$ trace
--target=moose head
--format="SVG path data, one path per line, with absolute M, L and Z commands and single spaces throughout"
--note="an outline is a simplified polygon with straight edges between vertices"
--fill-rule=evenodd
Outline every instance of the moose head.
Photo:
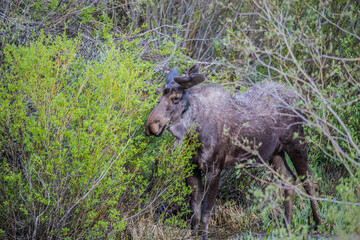
M 175 136 L 182 135 L 182 126 L 179 122 L 183 113 L 187 111 L 189 105 L 187 93 L 187 89 L 201 83 L 206 79 L 204 75 L 199 72 L 199 64 L 194 64 L 188 71 L 186 76 L 182 77 L 178 76 L 179 72 L 177 68 L 173 68 L 168 74 L 165 87 L 160 89 L 159 91 L 162 95 L 160 96 L 158 105 L 151 111 L 146 123 L 146 136 L 154 135 L 158 137 L 161 136 L 165 129 L 169 129 Z

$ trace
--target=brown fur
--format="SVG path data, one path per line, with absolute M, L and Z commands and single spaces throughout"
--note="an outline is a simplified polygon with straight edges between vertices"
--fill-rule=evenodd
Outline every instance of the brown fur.
M 176 83 L 168 77 L 167 86 L 159 100 L 159 104 L 151 112 L 146 123 L 146 134 L 160 136 L 166 128 L 178 139 L 179 146 L 184 137 L 193 126 L 202 145 L 197 149 L 197 153 L 193 158 L 193 162 L 197 164 L 198 168 L 194 170 L 194 176 L 187 178 L 187 183 L 194 188 L 190 204 L 193 212 L 191 226 L 196 234 L 201 219 L 204 239 L 208 238 L 208 228 L 211 210 L 215 202 L 215 198 L 218 191 L 220 174 L 223 169 L 229 169 L 240 163 L 245 163 L 250 159 L 254 159 L 260 163 L 267 161 L 271 162 L 275 170 L 286 177 L 295 180 L 295 176 L 287 165 L 285 159 L 285 152 L 289 155 L 298 175 L 303 177 L 305 189 L 310 196 L 315 197 L 315 193 L 311 169 L 307 162 L 307 151 L 306 144 L 302 143 L 304 136 L 302 125 L 302 117 L 288 106 L 295 95 L 281 85 L 274 83 L 258 84 L 248 89 L 245 93 L 233 95 L 229 94 L 225 89 L 215 85 L 194 86 L 206 78 L 199 73 L 195 65 L 189 72 L 189 77 L 176 77 L 177 69 L 173 69 L 168 75 L 175 79 Z M 286 188 L 285 193 L 286 199 L 285 204 L 285 221 L 286 225 L 290 224 L 294 191 Z M 311 203 L 314 219 L 317 225 L 321 223 L 316 201 L 311 198 Z M 206 179 L 203 188 L 201 180 L 201 170 L 205 173 Z M 299 137 L 294 138 L 295 132 Z

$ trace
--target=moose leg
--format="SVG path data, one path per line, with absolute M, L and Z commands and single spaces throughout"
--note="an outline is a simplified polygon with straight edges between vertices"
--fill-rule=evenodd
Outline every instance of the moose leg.
M 295 176 L 287 164 L 286 161 L 284 152 L 282 152 L 277 155 L 273 156 L 271 162 L 274 167 L 275 171 L 277 172 L 287 180 L 290 180 L 291 184 L 295 184 Z M 288 229 L 291 225 L 292 211 L 294 194 L 294 190 L 290 188 L 285 188 L 284 191 L 285 198 L 284 202 L 285 212 L 285 225 Z
M 315 198 L 315 191 L 313 179 L 313 173 L 310 168 L 307 161 L 307 155 L 306 146 L 303 144 L 298 143 L 298 144 L 289 147 L 287 152 L 291 160 L 292 161 L 297 173 L 303 183 L 305 189 L 307 193 L 307 194 L 311 196 L 310 201 L 314 219 L 316 226 L 321 224 L 321 219 L 318 211 L 318 207 L 317 202 L 314 198 Z
M 221 169 L 217 169 L 215 166 L 214 168 L 210 169 L 206 172 L 206 177 L 205 182 L 204 193 L 205 195 L 202 208 L 202 229 L 203 239 L 206 240 L 208 239 L 208 230 L 211 213 L 213 207 L 215 203 L 217 192 L 218 192 Z
M 187 178 L 186 181 L 187 183 L 193 190 L 191 194 L 190 207 L 193 213 L 191 219 L 191 225 L 192 233 L 195 237 L 196 236 L 201 216 L 201 208 L 202 192 L 201 194 L 202 188 L 201 175 L 201 171 L 199 168 L 195 168 L 197 169 L 194 169 L 194 175 Z

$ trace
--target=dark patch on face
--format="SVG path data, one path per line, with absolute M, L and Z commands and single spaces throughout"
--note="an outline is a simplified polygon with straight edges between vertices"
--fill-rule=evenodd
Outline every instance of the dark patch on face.
M 170 93 L 170 88 L 165 88 L 163 91 L 163 95 L 166 95 Z

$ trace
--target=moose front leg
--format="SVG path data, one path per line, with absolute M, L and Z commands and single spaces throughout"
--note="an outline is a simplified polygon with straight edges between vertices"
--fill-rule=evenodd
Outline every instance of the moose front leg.
M 221 170 L 220 168 L 212 168 L 214 169 L 209 169 L 206 173 L 204 192 L 205 197 L 204 197 L 201 215 L 202 215 L 202 229 L 203 239 L 206 240 L 208 239 L 208 235 L 209 231 L 208 230 L 211 213 L 213 207 L 215 203 L 216 197 L 219 187 L 219 182 Z
M 201 171 L 199 168 L 195 168 L 193 174 L 194 172 L 193 176 L 191 176 L 186 179 L 187 185 L 191 187 L 193 190 L 191 194 L 190 207 L 192 211 L 191 222 L 192 235 L 196 236 L 198 229 L 201 216 L 201 208 L 202 192 L 202 188 Z

